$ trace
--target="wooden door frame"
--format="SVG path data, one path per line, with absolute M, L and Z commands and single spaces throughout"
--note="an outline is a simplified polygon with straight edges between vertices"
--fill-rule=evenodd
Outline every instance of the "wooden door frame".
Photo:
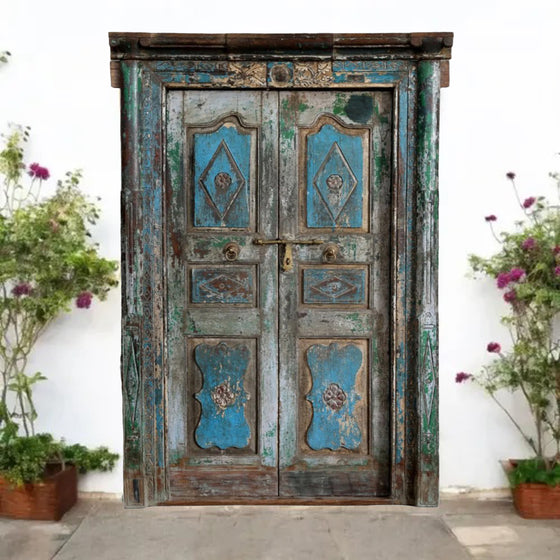
M 349 35 L 213 35 L 110 33 L 112 86 L 121 89 L 122 192 L 122 374 L 124 442 L 124 500 L 127 507 L 140 507 L 170 502 L 166 466 L 166 431 L 165 256 L 176 249 L 165 245 L 165 143 L 166 91 L 173 88 L 246 89 L 333 89 L 356 90 L 383 88 L 392 90 L 394 106 L 393 149 L 393 253 L 392 431 L 391 497 L 384 499 L 333 498 L 286 500 L 255 500 L 251 503 L 387 503 L 432 506 L 438 503 L 439 468 L 438 457 L 438 344 L 437 271 L 438 143 L 440 87 L 447 87 L 453 35 L 448 33 Z M 218 503 L 198 498 L 191 503 Z M 220 504 L 240 501 L 219 499 Z

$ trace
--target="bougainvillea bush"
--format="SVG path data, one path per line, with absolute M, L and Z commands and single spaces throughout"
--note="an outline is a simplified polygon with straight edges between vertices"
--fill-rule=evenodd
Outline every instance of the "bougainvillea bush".
M 68 172 L 58 183 L 52 196 L 41 197 L 41 185 L 50 178 L 49 169 L 35 162 L 28 165 L 24 162 L 24 148 L 30 129 L 14 126 L 3 138 L 0 154 L 0 282 L 0 366 L 1 374 L 0 429 L 10 423 L 17 423 L 28 436 L 34 434 L 35 409 L 32 394 L 34 384 L 46 378 L 39 372 L 28 372 L 27 363 L 31 352 L 39 336 L 58 315 L 75 307 L 89 309 L 94 297 L 104 300 L 109 289 L 117 284 L 118 262 L 100 257 L 97 244 L 92 242 L 89 228 L 94 225 L 99 217 L 98 207 L 83 194 L 79 187 L 81 176 L 79 171 Z
M 510 332 L 512 344 L 510 350 L 504 350 L 499 342 L 489 342 L 486 349 L 495 358 L 478 374 L 461 372 L 456 375 L 456 382 L 461 383 L 472 380 L 481 385 L 507 415 L 535 455 L 536 461 L 520 463 L 517 473 L 513 473 L 511 479 L 514 483 L 521 481 L 560 483 L 560 340 L 557 334 L 560 308 L 560 175 L 551 174 L 558 190 L 558 201 L 551 202 L 542 197 L 521 198 L 517 190 L 515 173 L 506 174 L 519 204 L 522 219 L 516 223 L 515 231 L 496 234 L 497 216 L 493 214 L 485 217 L 499 246 L 498 252 L 489 258 L 470 255 L 470 264 L 475 274 L 488 276 L 495 280 L 496 288 L 507 305 L 507 311 L 501 320 Z M 521 393 L 531 413 L 533 424 L 530 430 L 525 430 L 499 399 L 500 389 Z

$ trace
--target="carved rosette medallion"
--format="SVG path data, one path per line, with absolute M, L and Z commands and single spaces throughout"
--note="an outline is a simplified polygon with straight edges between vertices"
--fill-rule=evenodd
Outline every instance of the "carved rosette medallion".
M 220 191 L 226 191 L 230 186 L 232 182 L 232 176 L 226 172 L 220 172 L 215 176 L 214 181 L 216 188 Z
M 237 398 L 237 393 L 232 389 L 230 385 L 229 380 L 226 381 L 216 386 L 211 392 L 211 397 L 213 401 L 219 409 L 224 410 L 228 407 L 233 405 Z
M 346 401 L 347 397 L 344 391 L 339 385 L 335 383 L 330 383 L 323 393 L 322 398 L 327 407 L 334 411 L 338 411 L 342 408 Z

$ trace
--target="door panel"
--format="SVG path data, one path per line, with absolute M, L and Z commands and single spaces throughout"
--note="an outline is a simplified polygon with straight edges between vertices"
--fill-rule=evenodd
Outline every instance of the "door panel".
M 294 240 L 293 271 L 280 273 L 280 445 L 280 494 L 284 496 L 382 496 L 390 494 L 390 413 L 391 375 L 390 371 L 391 169 L 391 129 L 392 99 L 387 91 L 360 93 L 324 92 L 281 92 L 280 97 L 280 237 Z M 296 244 L 313 238 L 321 239 L 322 245 Z
M 276 181 L 277 136 L 273 124 L 277 122 L 277 97 L 265 92 L 200 92 L 175 90 L 167 94 L 167 149 L 169 197 L 167 208 L 168 285 L 167 292 L 168 387 L 168 474 L 171 500 L 192 497 L 277 496 L 277 481 L 277 248 L 262 253 L 251 243 L 255 234 L 274 238 L 277 232 Z

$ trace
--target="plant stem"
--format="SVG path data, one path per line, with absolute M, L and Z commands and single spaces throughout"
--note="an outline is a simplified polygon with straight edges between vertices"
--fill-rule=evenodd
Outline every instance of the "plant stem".
M 509 412 L 500 402 L 495 396 L 494 394 L 490 393 L 491 398 L 495 401 L 497 405 L 501 408 L 511 421 L 525 440 L 530 446 L 535 453 L 538 453 L 532 439 L 527 436 L 520 426 L 515 420 Z

